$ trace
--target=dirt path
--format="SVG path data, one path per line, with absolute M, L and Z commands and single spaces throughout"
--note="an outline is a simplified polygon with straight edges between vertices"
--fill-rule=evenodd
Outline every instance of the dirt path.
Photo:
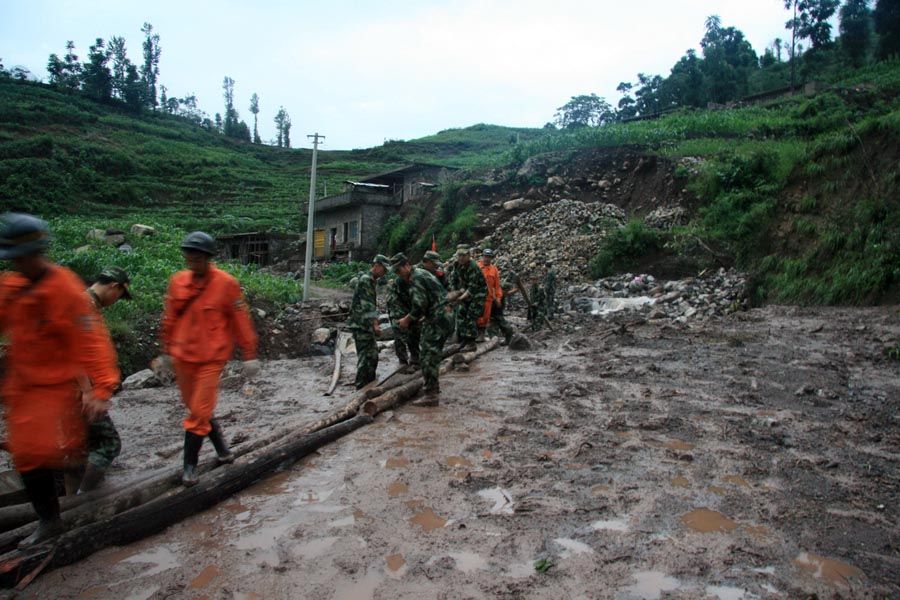
M 684 329 L 649 323 L 603 338 L 609 322 L 584 322 L 577 331 L 545 338 L 546 349 L 517 354 L 503 350 L 486 355 L 467 373 L 455 373 L 443 382 L 444 402 L 437 410 L 404 406 L 213 509 L 129 547 L 105 550 L 78 564 L 42 576 L 28 588 L 25 597 L 390 599 L 397 598 L 807 598 L 886 598 L 900 595 L 898 539 L 900 363 L 885 358 L 883 345 L 900 337 L 897 309 L 799 309 L 772 307 Z M 314 406 L 311 389 L 293 389 L 298 407 Z M 296 361 L 282 361 L 283 376 L 275 378 L 279 387 Z

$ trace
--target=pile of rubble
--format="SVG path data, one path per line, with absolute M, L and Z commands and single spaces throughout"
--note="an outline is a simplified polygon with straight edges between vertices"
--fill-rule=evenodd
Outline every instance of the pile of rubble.
M 497 264 L 502 273 L 514 270 L 526 274 L 538 270 L 542 272 L 547 262 L 551 261 L 555 264 L 560 280 L 583 280 L 589 276 L 588 263 L 598 251 L 607 233 L 623 224 L 625 220 L 624 212 L 615 205 L 563 199 L 517 215 L 502 225 L 490 236 L 479 242 L 478 247 L 491 247 L 498 253 Z
M 601 316 L 623 310 L 637 310 L 645 312 L 649 319 L 667 318 L 683 324 L 689 319 L 706 318 L 744 309 L 748 306 L 745 291 L 746 278 L 743 274 L 733 270 L 721 269 L 717 272 L 680 280 L 661 281 L 650 275 L 637 275 L 629 274 L 601 279 L 594 284 L 569 286 L 565 292 L 570 296 L 568 307 L 572 310 Z

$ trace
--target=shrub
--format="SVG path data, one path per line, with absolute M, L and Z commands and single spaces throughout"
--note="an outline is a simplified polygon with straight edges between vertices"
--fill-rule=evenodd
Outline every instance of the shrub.
M 639 219 L 633 219 L 623 227 L 611 233 L 606 239 L 600 251 L 590 262 L 590 269 L 592 277 L 597 278 L 606 277 L 632 269 L 642 256 L 659 250 L 662 246 L 662 235 L 658 230 L 648 227 Z

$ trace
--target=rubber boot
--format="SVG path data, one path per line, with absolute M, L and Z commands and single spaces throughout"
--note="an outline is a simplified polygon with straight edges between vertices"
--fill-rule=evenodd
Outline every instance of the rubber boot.
M 217 419 L 211 419 L 210 424 L 212 429 L 208 435 L 217 453 L 219 463 L 224 464 L 230 464 L 234 462 L 235 457 L 228 447 Z
M 78 490 L 77 494 L 86 493 L 94 490 L 98 487 L 105 477 L 105 469 L 96 466 L 92 463 L 88 462 Z
M 65 495 L 68 496 L 76 495 L 78 491 L 85 472 L 85 467 L 78 467 L 80 468 L 67 469 L 63 471 L 63 476 L 65 488 Z
M 61 534 L 65 529 L 60 517 L 60 509 L 53 472 L 46 469 L 39 469 L 21 474 L 26 493 L 35 511 L 39 518 L 36 530 L 30 535 L 19 542 L 18 547 L 25 548 L 39 544 Z
M 199 454 L 204 438 L 191 432 L 186 431 L 184 443 L 184 470 L 182 480 L 182 484 L 187 487 L 191 487 L 197 483 L 199 479 L 199 475 L 197 471 L 197 467 L 199 460 Z

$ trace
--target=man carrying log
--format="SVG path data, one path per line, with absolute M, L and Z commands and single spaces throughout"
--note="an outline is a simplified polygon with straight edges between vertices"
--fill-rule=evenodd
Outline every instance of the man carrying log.
M 527 315 L 532 331 L 539 331 L 547 321 L 547 305 L 545 288 L 542 282 L 535 280 L 532 284 L 529 294 L 529 303 Z
M 394 346 L 395 352 L 401 365 L 417 368 L 419 364 L 419 329 L 418 324 L 414 324 L 406 330 L 401 330 L 398 325 L 398 320 L 410 312 L 411 291 L 409 282 L 400 277 L 396 277 L 388 283 L 387 296 L 387 309 L 394 335 Z M 392 264 L 398 256 L 406 258 L 402 253 L 391 258 Z
M 420 346 L 420 354 L 421 368 L 424 380 L 424 397 L 413 403 L 422 406 L 437 406 L 440 392 L 438 376 L 444 344 L 450 333 L 449 306 L 446 300 L 447 292 L 437 279 L 428 271 L 412 267 L 404 255 L 399 254 L 392 257 L 392 267 L 397 275 L 411 286 L 411 306 L 409 314 L 400 319 L 398 324 L 401 329 L 408 329 L 416 323 L 421 323 Z
M 198 482 L 197 464 L 204 437 L 210 437 L 221 463 L 234 462 L 234 456 L 228 447 L 219 424 L 213 417 L 221 372 L 232 355 L 236 341 L 242 352 L 244 377 L 253 378 L 258 372 L 257 337 L 238 282 L 233 276 L 217 268 L 211 261 L 216 252 L 215 240 L 206 233 L 198 231 L 187 235 L 180 247 L 188 268 L 173 275 L 166 294 L 161 336 L 164 352 L 171 356 L 178 386 L 189 414 L 183 423 L 185 431 L 183 485 L 192 486 Z
M 357 354 L 357 369 L 355 381 L 356 388 L 360 389 L 376 379 L 378 360 L 377 338 L 380 334 L 379 314 L 376 303 L 376 282 L 385 275 L 390 267 L 390 262 L 384 255 L 378 254 L 372 260 L 370 272 L 359 274 L 351 303 L 347 326 L 353 335 Z
M 122 450 L 120 437 L 107 411 L 88 424 L 87 441 L 88 456 L 84 471 L 77 486 L 77 493 L 92 491 L 101 483 L 109 466 Z M 109 342 L 109 350 L 116 361 L 115 352 L 110 335 L 101 313 L 102 309 L 111 306 L 120 299 L 131 300 L 130 279 L 126 271 L 118 267 L 112 267 L 102 270 L 94 284 L 86 291 L 96 317 L 94 321 L 100 335 Z M 67 493 L 70 486 L 67 480 Z
M 478 333 L 477 328 L 477 322 L 483 312 L 485 299 L 487 294 L 487 286 L 481 270 L 476 262 L 471 258 L 468 246 L 461 245 L 456 252 L 456 263 L 450 276 L 449 283 L 451 301 L 457 305 L 456 331 L 461 351 L 467 352 L 475 350 L 475 341 Z
M 438 279 L 438 280 L 446 290 L 448 286 L 447 276 L 444 270 L 444 266 L 440 259 L 440 255 L 434 251 L 430 250 L 425 252 L 421 264 L 416 266 L 422 268 L 428 271 Z
M 80 467 L 84 458 L 86 421 L 92 421 L 107 411 L 107 403 L 119 382 L 119 373 L 109 339 L 102 336 L 80 279 L 73 272 L 50 261 L 45 255 L 50 239 L 47 223 L 30 215 L 6 214 L 0 229 L 0 259 L 11 260 L 16 272 L 0 275 L 0 333 L 9 339 L 8 368 L 3 385 L 8 449 L 39 521 L 37 529 L 20 543 L 20 547 L 27 547 L 54 537 L 63 531 L 53 470 L 66 470 Z

